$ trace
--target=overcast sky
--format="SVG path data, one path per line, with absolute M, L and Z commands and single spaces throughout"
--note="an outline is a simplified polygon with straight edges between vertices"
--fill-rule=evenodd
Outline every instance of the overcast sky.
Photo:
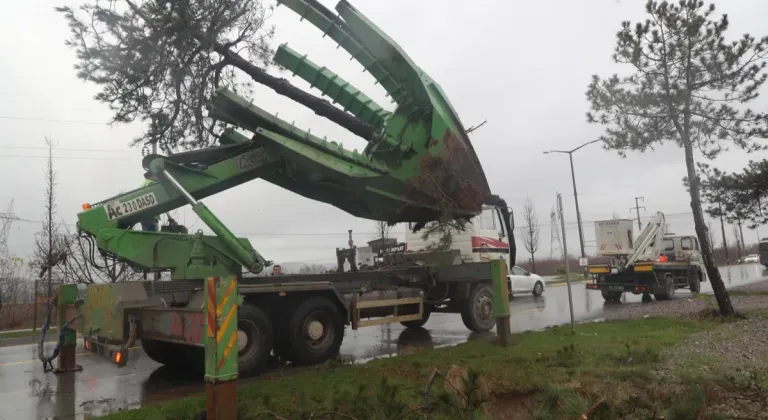
M 593 72 L 605 77 L 620 69 L 610 59 L 621 20 L 644 20 L 644 0 L 565 0 L 542 2 L 507 0 L 388 0 L 355 0 L 350 2 L 392 37 L 414 61 L 440 84 L 466 127 L 488 119 L 488 123 L 470 136 L 494 192 L 503 196 L 519 215 L 526 195 L 531 196 L 539 212 L 542 239 L 540 257 L 550 256 L 549 212 L 559 191 L 563 194 L 569 252 L 578 253 L 578 237 L 568 155 L 541 153 L 550 149 L 570 149 L 597 137 L 602 130 L 585 122 L 587 85 Z M 0 154 L 3 187 L 0 191 L 0 206 L 4 208 L 13 200 L 15 215 L 24 220 L 14 224 L 11 247 L 19 257 L 30 254 L 44 210 L 45 135 L 51 136 L 55 143 L 58 216 L 73 227 L 82 203 L 100 201 L 120 191 L 137 187 L 142 180 L 141 153 L 127 144 L 144 129 L 138 124 L 110 127 L 104 124 L 112 116 L 106 106 L 92 100 L 97 88 L 74 77 L 74 52 L 63 45 L 69 31 L 62 15 L 53 11 L 54 5 L 79 5 L 78 1 L 0 0 L 0 27 L 4 28 L 0 43 Z M 372 238 L 374 229 L 372 221 L 357 219 L 329 205 L 317 203 L 258 180 L 206 199 L 206 204 L 238 235 L 248 237 L 264 257 L 279 262 L 322 262 L 335 260 L 334 248 L 346 246 L 346 231 L 353 228 L 358 245 Z M 669 145 L 643 155 L 631 154 L 626 160 L 594 143 L 574 154 L 575 170 L 588 253 L 595 237 L 592 221 L 611 217 L 614 211 L 624 217 L 634 217 L 634 197 L 644 196 L 642 215 L 648 217 L 657 210 L 665 213 L 672 231 L 694 233 L 689 201 L 681 180 L 686 175 L 682 149 Z M 371 77 L 329 38 L 285 7 L 278 7 L 271 21 L 277 26 L 275 46 L 285 42 L 317 63 L 329 67 L 380 103 L 392 105 Z M 362 150 L 364 142 L 299 105 L 263 87 L 255 92 L 257 105 L 331 140 L 342 141 L 346 148 Z M 757 37 L 765 35 L 768 4 L 765 0 L 731 0 L 718 2 L 718 13 L 728 13 L 731 25 L 729 40 L 748 32 Z M 715 166 L 728 170 L 739 170 L 749 160 L 746 154 L 734 151 L 719 156 Z M 204 227 L 188 208 L 177 212 L 179 220 L 196 229 Z M 745 230 L 746 243 L 756 242 L 757 233 Z M 751 106 L 765 111 L 768 95 Z M 307 90 L 309 85 L 294 77 L 292 83 Z M 393 228 L 399 237 L 404 237 L 404 225 Z M 336 2 L 321 0 L 330 9 Z M 718 226 L 716 242 L 721 242 Z

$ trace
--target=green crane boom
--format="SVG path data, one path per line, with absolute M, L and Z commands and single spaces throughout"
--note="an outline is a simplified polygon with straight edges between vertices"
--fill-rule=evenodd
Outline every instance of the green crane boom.
M 221 137 L 217 146 L 167 156 L 151 155 L 144 158 L 145 177 L 156 182 L 97 203 L 85 205 L 78 217 L 78 230 L 95 239 L 99 250 L 147 271 L 170 270 L 175 280 L 242 273 L 243 268 L 257 274 L 269 263 L 244 239 L 238 238 L 199 200 L 243 183 L 260 178 L 311 199 L 330 204 L 355 216 L 394 223 L 413 222 L 419 227 L 431 221 L 446 218 L 467 219 L 480 213 L 484 204 L 498 205 L 506 212 L 506 204 L 491 193 L 486 178 L 463 125 L 437 83 L 412 61 L 398 45 L 345 0 L 337 3 L 338 16 L 314 0 L 280 0 L 283 4 L 317 27 L 352 55 L 384 88 L 397 106 L 393 112 L 389 112 L 331 71 L 284 45 L 277 49 L 274 60 L 310 84 L 362 122 L 373 127 L 374 134 L 364 139 L 369 142 L 363 152 L 345 150 L 339 143 L 319 138 L 279 118 L 226 89 L 218 90 L 208 102 L 209 116 L 232 125 Z M 135 231 L 130 228 L 139 222 L 188 204 L 216 235 Z M 514 262 L 514 236 L 509 235 L 511 257 Z M 251 132 L 249 138 L 237 129 Z

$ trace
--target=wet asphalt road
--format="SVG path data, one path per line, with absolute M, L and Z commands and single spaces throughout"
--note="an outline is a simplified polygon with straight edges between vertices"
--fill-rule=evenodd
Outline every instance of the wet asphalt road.
M 202 392 L 203 385 L 200 379 L 178 377 L 145 356 L 139 347 L 130 352 L 128 366 L 120 369 L 108 361 L 85 353 L 80 340 L 78 347 L 78 363 L 85 369 L 80 373 L 57 375 L 44 373 L 37 357 L 37 346 L 32 344 L 0 347 L 0 420 L 5 419 L 83 418 L 89 415 L 100 415 L 120 409 L 129 409 L 157 402 Z M 461 343 L 480 335 L 469 332 L 456 314 L 433 314 L 423 330 L 406 330 L 398 324 L 364 328 L 356 331 L 348 330 L 342 348 L 343 356 L 362 362 L 371 358 L 395 356 L 423 348 L 430 348 Z M 523 296 L 513 297 L 511 304 L 511 323 L 513 331 L 535 330 L 569 322 L 569 313 L 567 288 L 563 286 L 552 286 L 540 297 Z M 599 292 L 587 290 L 583 283 L 573 283 L 572 287 L 575 318 L 577 322 L 600 317 L 613 306 L 605 306 Z M 768 274 L 759 264 L 721 268 L 727 288 L 764 280 Z M 640 304 L 641 295 L 625 294 L 625 304 Z M 267 376 L 283 374 L 291 369 L 277 368 Z M 711 284 L 702 283 L 702 293 L 711 293 Z M 48 354 L 53 350 L 54 344 L 50 343 L 45 346 Z M 688 290 L 680 290 L 677 295 L 686 296 Z M 258 378 L 247 378 L 242 381 L 254 381 Z

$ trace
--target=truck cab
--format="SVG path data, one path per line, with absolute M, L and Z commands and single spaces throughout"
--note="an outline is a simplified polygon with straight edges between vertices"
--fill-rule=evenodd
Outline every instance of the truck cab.
M 484 206 L 481 214 L 473 218 L 467 224 L 463 233 L 451 228 L 452 241 L 451 249 L 459 250 L 461 261 L 466 262 L 486 262 L 496 259 L 504 259 L 508 267 L 512 267 L 509 258 L 509 245 L 503 215 L 498 208 L 491 206 Z M 409 251 L 424 251 L 435 248 L 439 240 L 440 233 L 433 233 L 424 240 L 421 232 L 413 233 L 413 224 L 409 223 L 406 232 L 406 246 Z
M 703 265 L 700 245 L 697 236 L 685 235 L 665 234 L 663 238 L 661 248 L 661 254 L 666 256 L 669 261 L 681 261 L 688 262 L 693 265 L 699 266 Z

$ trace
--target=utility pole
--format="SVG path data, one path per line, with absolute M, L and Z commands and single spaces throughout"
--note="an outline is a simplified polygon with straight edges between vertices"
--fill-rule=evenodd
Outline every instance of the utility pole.
M 633 210 L 635 210 L 637 214 L 637 218 L 638 226 L 639 230 L 642 230 L 641 217 L 640 219 L 639 209 L 641 208 L 645 210 L 645 206 L 639 206 L 639 201 L 637 200 L 643 200 L 644 202 L 644 197 L 635 197 L 636 206 L 634 208 L 630 208 L 630 212 Z
M 569 155 L 571 173 L 572 177 L 573 190 L 576 210 L 576 218 L 578 229 L 580 243 L 581 257 L 586 259 L 585 247 L 582 224 L 581 216 L 578 199 L 573 161 L 573 153 L 582 148 L 590 144 L 600 141 L 600 139 L 596 139 L 585 143 L 569 151 L 557 150 L 544 151 L 543 154 L 558 153 L 564 153 Z M 584 270 L 584 278 L 588 278 L 588 269 L 585 265 Z M 565 232 L 563 232 L 563 238 L 565 238 Z M 564 229 L 564 223 L 563 225 L 563 231 Z
M 722 210 L 721 209 L 720 214 L 721 230 L 723 241 L 724 252 L 725 252 L 726 265 L 730 265 L 730 260 L 729 258 L 727 242 L 726 233 L 724 226 L 724 219 L 722 214 Z M 711 246 L 714 247 L 714 245 Z
M 742 225 L 743 223 L 741 219 L 739 218 L 737 218 L 737 222 L 739 229 L 739 234 L 741 243 L 741 247 L 746 253 L 746 248 L 744 240 Z
M 153 280 L 158 282 L 161 278 L 161 276 L 160 272 L 155 271 L 153 276 Z M 157 154 L 157 140 L 152 143 L 152 154 L 155 155 Z M 158 219 L 158 223 L 156 224 L 156 228 L 159 232 L 160 228 L 160 223 Z M 154 281 L 152 284 L 152 291 L 154 297 Z
M 570 274 L 569 263 L 568 259 L 567 246 L 566 236 L 563 213 L 562 199 L 560 192 L 557 195 L 557 200 L 560 222 L 561 222 L 563 238 L 563 255 L 565 267 L 567 288 L 569 300 L 570 315 L 571 325 L 572 330 L 574 330 L 574 319 L 573 304 L 571 287 Z
M 557 248 L 558 253 L 561 249 L 561 241 L 559 229 L 558 224 L 558 218 L 557 213 L 555 208 L 553 207 L 550 214 L 550 226 L 551 237 L 550 248 L 550 259 L 552 259 L 554 251 L 556 244 Z

